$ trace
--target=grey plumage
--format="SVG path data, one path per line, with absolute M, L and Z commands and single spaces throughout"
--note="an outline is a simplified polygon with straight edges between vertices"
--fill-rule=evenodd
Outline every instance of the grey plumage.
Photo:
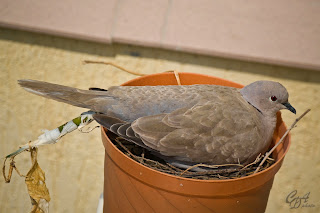
M 119 86 L 110 88 L 106 91 L 90 90 L 82 90 L 49 83 L 31 80 L 20 80 L 19 84 L 26 90 L 35 94 L 80 107 L 88 108 L 96 112 L 94 116 L 96 121 L 111 131 L 126 139 L 155 152 L 166 160 L 184 162 L 216 164 L 235 163 L 240 162 L 244 164 L 252 162 L 258 154 L 266 151 L 270 144 L 276 124 L 276 112 L 285 108 L 295 113 L 295 109 L 288 103 L 288 92 L 280 83 L 268 81 L 261 81 L 255 82 L 241 89 L 212 85 L 168 86 L 155 86 L 127 87 Z

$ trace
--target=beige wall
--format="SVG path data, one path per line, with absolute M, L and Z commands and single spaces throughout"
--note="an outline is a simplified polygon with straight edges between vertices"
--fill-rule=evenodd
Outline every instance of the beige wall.
M 122 83 L 137 77 L 108 66 L 100 65 L 83 65 L 82 60 L 89 59 L 111 61 L 132 70 L 148 73 L 152 73 L 175 69 L 182 72 L 192 72 L 208 74 L 245 84 L 262 79 L 278 81 L 286 86 L 290 94 L 290 102 L 297 109 L 298 115 L 308 108 L 312 109 L 309 115 L 299 122 L 297 127 L 292 132 L 292 144 L 281 169 L 276 176 L 269 200 L 267 212 L 292 212 L 285 201 L 286 197 L 292 190 L 297 189 L 300 196 L 310 192 L 308 203 L 317 206 L 312 208 L 299 208 L 294 212 L 320 212 L 320 137 L 318 133 L 320 129 L 320 71 L 304 70 L 202 56 L 170 51 L 116 44 L 112 46 L 11 30 L 0 29 L 0 81 L 1 85 L 0 96 L 1 103 L 0 140 L 0 159 L 13 151 L 20 145 L 34 139 L 41 134 L 41 129 L 52 129 L 78 115 L 85 110 L 46 99 L 30 94 L 21 89 L 17 84 L 18 79 L 27 78 L 47 81 L 81 88 L 85 89 L 92 86 L 105 88 Z M 50 212 L 95 212 L 99 196 L 103 188 L 103 174 L 104 148 L 100 140 L 100 133 L 98 129 L 88 134 L 74 132 L 61 139 L 60 143 L 40 148 L 38 158 L 40 166 L 46 172 L 47 184 L 51 197 Z M 29 212 L 30 202 L 24 181 L 14 173 L 11 183 L 6 185 L 0 177 L 0 212 Z M 16 158 L 18 168 L 25 174 L 30 166 L 29 153 L 24 153 Z M 284 110 L 283 117 L 288 126 L 297 117 Z M 141 57 L 133 56 L 137 54 Z

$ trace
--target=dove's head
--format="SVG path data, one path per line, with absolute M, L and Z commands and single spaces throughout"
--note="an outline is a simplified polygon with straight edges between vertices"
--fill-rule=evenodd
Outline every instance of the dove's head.
M 287 109 L 295 114 L 296 110 L 291 105 L 288 101 L 289 94 L 284 86 L 277 82 L 269 81 L 256 81 L 244 87 L 240 91 L 245 100 L 248 102 L 264 114 L 275 113 L 282 109 Z

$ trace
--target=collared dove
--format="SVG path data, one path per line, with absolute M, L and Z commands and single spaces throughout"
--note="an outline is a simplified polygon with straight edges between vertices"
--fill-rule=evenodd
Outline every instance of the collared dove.
M 296 114 L 296 110 L 288 103 L 288 92 L 280 83 L 269 81 L 256 81 L 240 89 L 230 87 L 211 85 L 165 86 L 115 86 L 108 89 L 99 91 L 96 89 L 84 90 L 33 80 L 19 80 L 19 84 L 26 90 L 32 93 L 76 106 L 90 109 L 96 113 L 93 117 L 99 123 L 110 131 L 151 151 L 165 160 L 178 165 L 191 165 L 197 163 L 203 163 L 216 165 L 236 163 L 247 164 L 255 160 L 258 154 L 266 152 L 270 145 L 276 124 L 276 113 L 282 109 L 287 109 Z

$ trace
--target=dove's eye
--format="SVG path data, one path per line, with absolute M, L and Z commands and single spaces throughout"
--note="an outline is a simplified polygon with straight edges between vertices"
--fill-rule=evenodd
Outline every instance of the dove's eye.
M 277 97 L 276 96 L 272 96 L 269 98 L 273 101 L 276 101 L 277 99 Z

